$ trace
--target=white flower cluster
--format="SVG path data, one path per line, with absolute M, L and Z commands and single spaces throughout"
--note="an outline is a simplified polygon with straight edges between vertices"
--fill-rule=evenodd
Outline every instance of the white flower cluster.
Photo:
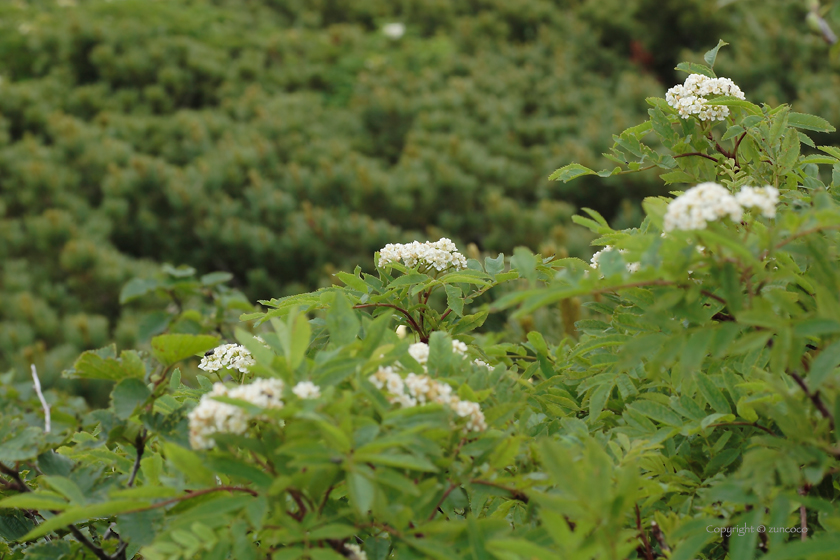
M 321 396 L 320 387 L 309 381 L 302 381 L 295 385 L 292 391 L 295 395 L 302 399 L 316 399 Z
M 711 182 L 705 182 L 689 189 L 670 203 L 664 218 L 664 228 L 666 232 L 674 230 L 692 230 L 705 229 L 708 223 L 728 216 L 732 220 L 736 222 L 741 220 L 744 208 L 758 207 L 767 218 L 775 217 L 775 208 L 779 198 L 779 191 L 771 186 L 757 188 L 746 186 L 734 197 L 724 186 Z
M 405 25 L 396 21 L 395 23 L 388 23 L 383 26 L 382 31 L 387 37 L 393 40 L 398 40 L 404 35 L 405 31 Z
M 198 406 L 188 414 L 191 446 L 195 449 L 211 449 L 215 444 L 211 436 L 216 433 L 225 433 L 242 434 L 247 430 L 249 422 L 253 417 L 243 409 L 237 406 L 216 401 L 213 397 L 224 396 L 242 400 L 264 409 L 282 408 L 284 403 L 281 399 L 284 385 L 280 379 L 257 379 L 250 384 L 229 389 L 222 383 L 214 384 L 212 391 L 202 396 Z
M 447 406 L 459 416 L 467 419 L 466 430 L 471 431 L 482 431 L 487 429 L 487 425 L 479 404 L 471 401 L 461 400 L 457 395 L 453 395 L 452 387 L 448 384 L 439 382 L 426 375 L 418 375 L 411 373 L 404 379 L 390 367 L 380 367 L 377 372 L 369 377 L 369 381 L 380 390 L 384 389 L 389 393 L 388 400 L 393 403 L 398 403 L 403 407 L 411 407 L 428 403 L 438 403 Z
M 361 550 L 361 547 L 357 544 L 350 544 L 346 543 L 343 545 L 345 550 L 349 555 L 348 558 L 351 560 L 369 560 L 365 552 Z
M 744 186 L 739 193 L 735 195 L 736 201 L 744 208 L 750 208 L 755 207 L 759 209 L 764 216 L 771 219 L 775 217 L 776 211 L 776 207 L 779 201 L 779 190 L 769 185 L 764 187 L 756 187 Z
M 418 265 L 423 269 L 435 269 L 440 272 L 452 267 L 456 270 L 464 269 L 467 265 L 465 257 L 457 251 L 456 245 L 449 238 L 442 238 L 436 242 L 428 242 L 421 243 L 417 241 L 407 244 L 388 244 L 380 250 L 380 257 L 378 266 L 382 267 L 394 263 L 402 261 L 406 267 L 413 268 Z
M 242 373 L 248 373 L 250 367 L 256 363 L 250 352 L 243 346 L 236 344 L 226 344 L 220 346 L 209 352 L 203 357 L 198 367 L 204 371 L 213 372 L 226 368 L 238 370 Z
M 682 85 L 677 85 L 669 89 L 666 94 L 666 100 L 669 105 L 677 110 L 682 118 L 686 119 L 695 114 L 701 121 L 712 120 L 724 120 L 730 113 L 729 108 L 725 106 L 708 105 L 708 96 L 729 96 L 744 100 L 745 96 L 741 89 L 728 78 L 712 78 L 699 74 L 690 74 Z
M 605 253 L 613 250 L 613 246 L 607 244 L 603 249 L 596 252 L 592 257 L 590 266 L 594 269 L 598 269 L 600 265 L 600 258 Z M 641 262 L 632 262 L 630 263 L 626 263 L 626 270 L 631 273 L 635 273 L 641 269 Z M 627 254 L 627 249 L 619 249 L 619 254 Z
M 418 342 L 409 346 L 408 352 L 418 363 L 425 366 L 428 361 L 430 349 L 429 345 L 422 342 Z M 462 356 L 466 355 L 468 348 L 466 344 L 458 340 L 452 340 L 452 348 L 454 352 Z

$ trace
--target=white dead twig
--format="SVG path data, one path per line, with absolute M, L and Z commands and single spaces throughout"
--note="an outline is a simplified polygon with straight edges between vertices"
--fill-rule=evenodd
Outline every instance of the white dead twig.
M 45 419 L 45 424 L 44 433 L 50 433 L 51 423 L 50 408 L 46 401 L 41 389 L 40 381 L 37 372 L 35 365 L 31 363 L 31 371 L 34 383 L 34 388 L 43 407 Z

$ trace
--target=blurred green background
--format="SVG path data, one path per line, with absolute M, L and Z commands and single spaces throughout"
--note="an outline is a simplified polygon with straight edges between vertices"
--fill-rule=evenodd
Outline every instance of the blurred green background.
M 161 264 L 194 266 L 197 275 L 224 270 L 241 302 L 291 294 L 330 283 L 335 270 L 371 266 L 373 252 L 387 243 L 448 236 L 473 253 L 507 251 L 520 244 L 542 252 L 589 257 L 588 235 L 568 219 L 581 205 L 599 209 L 619 228 L 638 223 L 638 200 L 666 190 L 652 173 L 562 184 L 545 180 L 551 171 L 572 161 L 600 169 L 613 134 L 646 118 L 646 96 L 659 96 L 682 78 L 672 70 L 678 60 L 697 60 L 721 38 L 732 44 L 718 56 L 717 73 L 733 78 L 752 102 L 792 103 L 796 109 L 840 123 L 840 63 L 834 49 L 807 25 L 808 1 L 598 0 L 6 0 L 0 3 L 0 371 L 36 364 L 45 378 L 52 379 L 82 351 L 115 341 L 121 347 L 136 346 L 169 326 L 180 310 L 169 310 L 166 320 L 145 311 L 166 303 L 152 293 L 122 308 L 118 295 L 130 278 L 181 277 Z M 822 12 L 828 24 L 840 29 L 840 9 L 828 4 Z M 404 35 L 389 37 L 382 29 L 391 22 L 405 25 Z

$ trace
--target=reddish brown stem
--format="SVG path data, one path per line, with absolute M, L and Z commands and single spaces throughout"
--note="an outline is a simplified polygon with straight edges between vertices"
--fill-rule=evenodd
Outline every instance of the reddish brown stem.
M 450 485 L 439 500 L 428 519 L 428 521 L 432 521 L 436 515 L 436 514 L 445 500 L 450 494 L 454 489 L 458 487 L 458 484 L 451 482 Z
M 647 560 L 654 560 L 654 557 L 652 547 L 650 541 L 647 536 L 642 527 L 641 520 L 640 510 L 637 503 L 635 505 L 636 527 L 643 544 L 644 548 L 645 556 Z
M 422 342 L 428 342 L 428 338 L 415 320 L 408 311 L 396 305 L 383 303 L 374 303 L 370 304 L 358 304 L 354 306 L 354 309 L 360 309 L 374 307 L 386 307 L 394 309 L 405 315 L 415 332 L 419 334 Z
M 702 157 L 710 160 L 716 163 L 718 162 L 718 159 L 706 154 L 698 152 L 692 152 L 688 153 L 679 154 L 672 157 L 676 158 L 680 158 L 684 157 L 693 156 Z
M 187 494 L 166 500 L 140 508 L 124 512 L 122 515 L 141 512 L 159 508 L 200 496 L 215 492 L 223 491 L 236 492 L 245 492 L 255 497 L 259 496 L 257 492 L 251 489 L 242 487 L 222 486 L 210 488 L 188 492 Z
M 493 482 L 476 479 L 472 479 L 469 483 L 493 487 L 508 492 L 512 498 L 523 502 L 524 503 L 528 503 L 530 498 L 522 491 L 514 488 L 510 488 Z

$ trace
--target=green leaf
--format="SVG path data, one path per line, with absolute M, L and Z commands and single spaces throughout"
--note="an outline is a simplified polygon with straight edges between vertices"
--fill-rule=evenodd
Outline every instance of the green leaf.
M 43 479 L 51 488 L 69 500 L 74 505 L 81 505 L 88 502 L 84 494 L 76 483 L 68 478 L 61 476 L 44 476 Z
M 121 305 L 129 302 L 157 289 L 160 285 L 158 281 L 153 279 L 148 279 L 134 278 L 127 282 L 123 287 L 120 293 L 119 302 Z
M 430 280 L 429 276 L 425 274 L 415 273 L 411 273 L 398 277 L 388 285 L 389 288 L 407 286 L 424 283 Z
M 172 443 L 164 442 L 163 444 L 165 456 L 174 466 L 191 480 L 206 486 L 211 486 L 215 485 L 215 474 L 204 465 L 204 461 L 195 453 Z
M 200 279 L 201 284 L 205 286 L 212 286 L 228 282 L 234 278 L 234 275 L 228 272 L 214 272 L 202 275 Z
M 113 347 L 107 347 L 103 349 L 84 352 L 75 362 L 72 369 L 67 372 L 68 376 L 77 378 L 100 379 L 117 381 L 129 377 L 143 377 L 145 373 L 145 368 L 138 354 L 134 351 L 125 351 L 121 353 L 120 359 L 113 358 L 114 352 Z
M 798 135 L 787 133 L 784 137 L 777 162 L 776 162 L 782 174 L 789 172 L 794 166 L 799 158 L 800 148 L 799 138 Z
M 210 335 L 170 334 L 155 336 L 151 341 L 152 351 L 153 356 L 164 366 L 169 366 L 187 358 L 201 354 L 216 347 L 219 341 L 218 337 Z
M 789 114 L 787 124 L 792 127 L 820 132 L 833 132 L 837 129 L 826 120 L 817 116 L 803 113 L 791 112 Z
M 804 541 L 790 541 L 775 549 L 766 555 L 761 557 L 761 560 L 807 560 L 818 555 L 835 555 L 840 548 L 840 535 L 829 532 L 823 532 L 813 536 Z
M 342 292 L 337 292 L 333 301 L 327 313 L 326 322 L 330 335 L 330 340 L 338 346 L 346 345 L 356 340 L 358 333 L 361 324 L 356 312 Z
M 528 249 L 524 247 L 516 247 L 514 250 L 514 255 L 511 259 L 511 267 L 519 272 L 520 277 L 527 279 L 532 286 L 536 280 L 536 256 Z
M 42 510 L 64 510 L 72 506 L 71 504 L 58 495 L 53 493 L 47 494 L 40 492 L 32 492 L 17 494 L 0 500 L 0 508 L 12 508 Z
M 304 313 L 296 316 L 292 330 L 290 352 L 288 357 L 289 365 L 294 371 L 302 362 L 309 347 L 311 336 L 311 328 L 308 318 Z
M 660 175 L 660 178 L 664 181 L 666 185 L 675 184 L 692 184 L 697 182 L 696 177 L 680 170 L 676 170 Z
M 355 275 L 345 272 L 339 272 L 335 275 L 346 285 L 352 289 L 364 293 L 368 293 L 369 287 L 367 283 L 365 283 L 363 279 Z
M 380 454 L 364 453 L 361 449 L 353 455 L 356 461 L 375 464 L 392 467 L 425 472 L 437 472 L 440 470 L 427 459 L 413 455 L 401 453 L 385 454 Z
M 733 97 L 725 96 L 707 100 L 707 105 L 725 106 L 732 107 L 739 107 L 744 109 L 753 115 L 757 116 L 762 115 L 761 108 L 754 104 L 748 101 Z
M 446 285 L 444 286 L 447 298 L 447 305 L 457 317 L 462 317 L 463 315 L 464 301 L 461 289 L 452 285 Z
M 670 408 L 660 403 L 647 400 L 640 400 L 632 403 L 628 407 L 652 419 L 665 424 L 677 427 L 681 427 L 684 423 L 681 417 Z
M 822 384 L 835 370 L 840 364 L 840 341 L 832 344 L 820 352 L 811 364 L 808 375 L 808 386 L 811 391 L 816 391 Z
M 130 417 L 138 406 L 146 401 L 151 394 L 151 392 L 146 385 L 141 380 L 134 378 L 129 378 L 121 381 L 115 386 L 111 394 L 111 398 L 115 414 L 119 418 L 124 420 Z
M 589 409 L 589 418 L 591 422 L 595 422 L 601 413 L 613 388 L 613 383 L 604 383 L 596 388 L 593 392 L 590 398 Z
M 15 511 L 0 513 L 0 539 L 7 541 L 15 541 L 30 531 L 35 526 L 35 522 L 24 514 L 23 512 L 14 510 Z
M 489 315 L 488 311 L 484 311 L 471 315 L 467 315 L 462 318 L 455 324 L 451 334 L 453 335 L 464 334 L 472 331 L 482 326 Z
M 347 476 L 347 481 L 348 491 L 351 501 L 357 512 L 361 517 L 366 517 L 368 512 L 371 508 L 373 500 L 375 488 L 372 482 L 365 476 L 357 472 L 350 472 Z
M 548 178 L 548 180 L 553 180 L 567 182 L 576 178 L 587 175 L 594 175 L 596 172 L 582 165 L 576 163 L 572 163 L 554 171 Z
M 83 520 L 98 518 L 105 518 L 147 506 L 147 502 L 137 501 L 121 501 L 116 501 L 71 508 L 39 525 L 21 538 L 20 542 L 30 541 L 44 536 L 52 531 Z
M 699 64 L 688 62 L 680 62 L 674 69 L 680 71 L 690 74 L 701 74 L 713 78 L 717 77 L 712 69 L 706 66 Z
M 720 413 L 725 414 L 731 413 L 731 408 L 723 393 L 715 385 L 710 378 L 703 373 L 699 372 L 694 375 L 700 392 L 709 403 L 713 409 Z
M 729 44 L 723 41 L 724 40 L 719 40 L 717 46 L 712 49 L 708 51 L 704 54 L 704 59 L 711 69 L 713 68 L 715 63 L 718 52 L 721 47 L 728 45 Z
M 818 149 L 836 158 L 840 159 L 840 148 L 832 146 L 818 146 Z
M 485 258 L 485 269 L 488 274 L 495 279 L 495 276 L 503 272 L 505 268 L 504 253 L 499 253 L 497 257 L 492 259 L 489 256 Z
M 736 137 L 742 134 L 746 130 L 742 126 L 738 125 L 733 125 L 727 129 L 726 133 L 721 137 L 721 140 L 728 140 Z

